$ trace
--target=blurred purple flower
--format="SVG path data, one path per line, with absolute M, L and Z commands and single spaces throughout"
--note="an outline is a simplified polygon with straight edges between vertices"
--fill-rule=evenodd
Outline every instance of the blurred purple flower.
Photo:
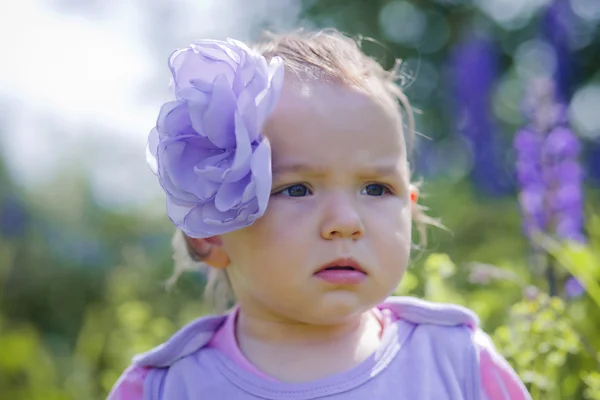
M 523 228 L 529 236 L 535 232 L 543 232 L 547 229 L 548 217 L 544 204 L 546 191 L 544 187 L 540 185 L 530 185 L 526 186 L 523 186 L 519 194 L 519 199 L 523 213 Z
M 573 298 L 582 296 L 585 292 L 585 289 L 583 285 L 574 277 L 570 277 L 566 282 L 564 288 L 567 297 Z
M 575 158 L 570 160 L 566 160 L 562 162 L 555 165 L 550 165 L 545 168 L 544 175 L 544 182 L 550 182 L 554 180 L 561 182 L 572 182 L 578 184 L 582 183 L 583 174 L 583 170 Z
M 28 226 L 30 222 L 30 216 L 25 204 L 14 195 L 7 195 L 4 199 L 0 198 L 0 236 L 9 237 L 21 237 L 25 235 Z
M 470 143 L 472 148 L 474 163 L 471 177 L 478 188 L 489 194 L 495 195 L 506 193 L 509 186 L 508 180 L 499 166 L 497 150 L 499 145 L 491 109 L 491 99 L 493 87 L 498 75 L 498 50 L 496 44 L 485 38 L 469 38 L 455 46 L 450 57 L 450 68 L 451 80 L 455 99 L 458 130 Z
M 541 152 L 544 139 L 542 135 L 538 132 L 533 131 L 529 129 L 522 129 L 515 135 L 514 144 L 516 151 L 516 175 L 518 183 L 521 187 L 528 187 L 532 185 L 542 185 L 543 179 L 541 164 Z
M 531 301 L 535 301 L 540 295 L 542 293 L 540 289 L 534 286 L 526 286 L 523 290 L 523 295 L 527 300 Z
M 541 79 L 532 82 L 525 103 L 525 114 L 530 122 L 528 127 L 519 131 L 515 136 L 514 145 L 517 154 L 516 161 L 516 176 L 520 191 L 519 198 L 524 221 L 524 230 L 529 236 L 535 231 L 553 234 L 561 239 L 583 242 L 583 200 L 582 185 L 583 175 L 578 159 L 581 147 L 579 140 L 568 126 L 565 120 L 564 107 L 557 101 L 553 79 Z
M 562 213 L 557 215 L 557 221 L 555 229 L 555 232 L 557 236 L 564 239 L 578 242 L 583 243 L 586 241 L 585 237 L 582 232 L 583 219 L 581 213 Z
M 262 135 L 262 128 L 280 96 L 283 83 L 283 63 L 277 56 L 268 64 L 263 56 L 240 42 L 230 39 L 226 42 L 210 40 L 198 41 L 183 49 L 175 51 L 169 60 L 176 100 L 163 104 L 155 128 L 151 131 L 148 141 L 148 160 L 153 167 L 166 194 L 167 212 L 173 223 L 189 237 L 207 237 L 232 231 L 250 225 L 265 212 L 271 189 L 271 153 L 269 143 Z
M 493 281 L 501 280 L 517 282 L 520 282 L 520 278 L 515 274 L 513 272 L 502 269 L 494 265 L 481 263 L 472 263 L 468 266 L 470 270 L 469 277 L 468 279 L 470 283 L 482 285 L 486 285 Z
M 554 50 L 556 61 L 555 79 L 557 83 L 557 98 L 561 101 L 566 103 L 571 98 L 573 90 L 573 77 L 578 75 L 578 71 L 573 52 L 573 43 L 577 42 L 576 37 L 580 28 L 579 23 L 579 18 L 575 15 L 569 1 L 555 0 L 549 4 L 542 16 L 541 21 L 541 31 L 545 40 L 551 45 Z M 585 166 L 588 173 L 587 178 L 600 184 L 600 141 L 591 141 L 588 146 L 587 162 Z
M 572 9 L 568 1 L 560 0 L 555 0 L 546 9 L 541 18 L 541 29 L 542 33 L 545 38 L 553 48 L 556 56 L 556 68 L 554 78 L 557 84 L 557 97 L 561 102 L 566 101 L 571 95 L 571 89 L 573 71 L 574 65 L 571 54 L 571 39 L 577 28 L 577 21 Z
M 564 126 L 558 126 L 549 132 L 544 144 L 544 157 L 548 159 L 561 160 L 579 156 L 580 149 L 581 147 L 578 139 L 571 130 Z
M 591 178 L 598 184 L 600 184 L 600 140 L 596 140 L 595 142 L 590 143 L 588 156 L 587 169 Z

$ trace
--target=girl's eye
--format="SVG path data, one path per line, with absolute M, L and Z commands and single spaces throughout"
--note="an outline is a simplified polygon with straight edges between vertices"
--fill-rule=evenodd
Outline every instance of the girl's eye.
M 311 193 L 310 192 L 310 191 L 306 185 L 302 184 L 297 184 L 290 186 L 275 193 L 276 194 L 281 194 L 288 197 L 303 197 Z
M 386 194 L 390 194 L 391 193 L 390 189 L 385 186 L 381 184 L 370 184 L 366 186 L 361 190 L 361 194 L 365 194 L 371 196 L 382 196 Z

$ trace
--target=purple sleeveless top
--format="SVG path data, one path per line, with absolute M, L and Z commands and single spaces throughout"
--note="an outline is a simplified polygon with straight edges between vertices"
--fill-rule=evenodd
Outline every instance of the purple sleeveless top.
M 109 400 L 123 400 L 246 399 L 298 400 L 321 399 L 364 399 L 374 395 L 378 399 L 463 399 L 467 400 L 530 399 L 529 395 L 512 369 L 494 349 L 486 335 L 478 329 L 477 317 L 470 311 L 459 306 L 430 303 L 412 298 L 391 298 L 379 307 L 392 313 L 397 319 L 384 330 L 380 347 L 371 357 L 348 371 L 311 382 L 290 384 L 264 378 L 248 371 L 218 349 L 208 345 L 216 332 L 223 326 L 227 316 L 204 317 L 192 322 L 174 335 L 169 341 L 146 353 L 134 358 L 134 367 L 127 371 L 109 396 Z M 128 380 L 133 377 L 138 380 L 138 394 L 127 392 Z

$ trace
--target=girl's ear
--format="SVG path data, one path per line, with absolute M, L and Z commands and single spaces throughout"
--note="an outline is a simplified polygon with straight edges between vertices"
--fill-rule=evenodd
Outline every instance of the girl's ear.
M 222 242 L 219 236 L 215 236 L 207 238 L 191 238 L 184 234 L 184 235 L 190 256 L 195 260 L 204 262 L 214 268 L 222 269 L 227 267 L 230 263 L 230 260 L 225 250 L 222 245 Z
M 409 188 L 410 198 L 412 204 L 416 204 L 418 202 L 419 194 L 419 190 L 417 186 L 413 184 L 410 184 Z

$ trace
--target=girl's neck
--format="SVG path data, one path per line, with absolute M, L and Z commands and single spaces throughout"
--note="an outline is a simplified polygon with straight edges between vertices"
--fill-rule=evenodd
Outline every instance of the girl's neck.
M 312 325 L 290 320 L 267 318 L 247 312 L 240 308 L 236 325 L 236 336 L 242 353 L 258 368 L 276 379 L 287 382 L 305 382 L 348 370 L 365 360 L 379 347 L 382 330 L 381 323 L 372 311 L 367 311 L 349 320 L 333 325 Z

